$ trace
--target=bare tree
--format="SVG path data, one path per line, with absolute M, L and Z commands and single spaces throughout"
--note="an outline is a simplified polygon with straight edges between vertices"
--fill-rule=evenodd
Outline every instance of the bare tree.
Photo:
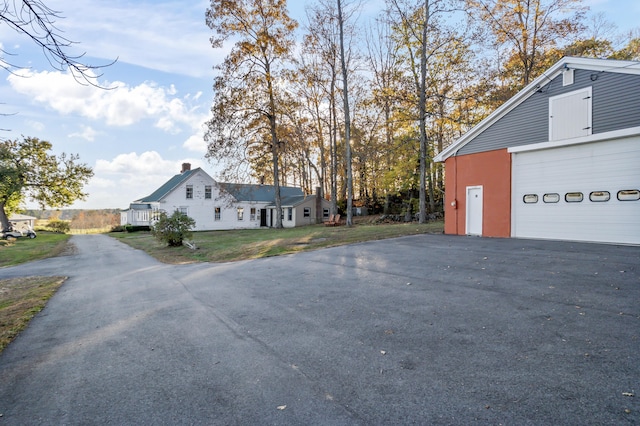
M 504 69 L 512 75 L 515 85 L 514 90 L 524 87 L 549 65 L 544 61 L 546 52 L 581 31 L 585 10 L 581 0 L 465 0 L 470 19 L 477 20 L 478 25 L 489 28 L 490 38 L 502 52 L 508 59 Z
M 345 149 L 345 158 L 347 174 L 347 212 L 346 226 L 352 226 L 353 222 L 353 185 L 352 164 L 351 141 L 351 122 L 349 105 L 348 84 L 348 70 L 346 65 L 344 39 L 342 5 L 341 0 L 337 0 L 338 21 L 340 37 L 340 53 L 343 83 L 344 122 L 345 129 L 344 133 Z
M 293 45 L 293 32 L 298 24 L 289 17 L 286 10 L 286 0 L 211 0 L 211 4 L 206 13 L 206 24 L 218 34 L 210 38 L 213 48 L 220 48 L 225 40 L 231 37 L 236 38 L 235 45 L 223 63 L 215 68 L 221 71 L 214 84 L 215 97 L 212 109 L 213 117 L 209 122 L 205 140 L 209 143 L 207 157 L 220 160 L 228 158 L 229 154 L 240 154 L 240 158 L 257 145 L 266 147 L 271 156 L 276 210 L 276 228 L 282 228 L 280 185 L 280 162 L 281 142 L 278 136 L 278 112 L 276 103 L 279 79 L 285 77 L 286 71 L 283 66 L 289 59 Z
M 4 23 L 17 32 L 25 36 L 42 49 L 44 55 L 54 69 L 62 71 L 69 70 L 77 81 L 82 83 L 100 87 L 95 80 L 102 75 L 96 71 L 113 64 L 115 60 L 107 64 L 99 65 L 91 65 L 83 61 L 84 53 L 77 55 L 70 53 L 71 47 L 77 43 L 65 37 L 55 24 L 56 20 L 61 19 L 61 12 L 53 10 L 40 0 L 4 0 L 0 7 L 0 24 Z M 7 61 L 4 55 L 11 56 L 10 52 L 0 49 L 3 54 L 0 58 L 0 66 L 11 73 L 13 69 L 20 67 Z

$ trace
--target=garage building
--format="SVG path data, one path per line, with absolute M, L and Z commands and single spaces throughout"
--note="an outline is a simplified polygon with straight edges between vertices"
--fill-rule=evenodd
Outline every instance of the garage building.
M 568 57 L 561 60 L 446 149 L 435 157 L 435 161 L 445 162 L 445 233 L 450 234 L 551 239 L 631 244 L 640 244 L 640 62 L 579 58 Z

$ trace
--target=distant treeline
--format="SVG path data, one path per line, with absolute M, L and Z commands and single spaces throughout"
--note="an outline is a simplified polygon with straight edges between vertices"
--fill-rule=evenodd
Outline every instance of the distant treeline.
M 106 229 L 110 229 L 120 224 L 120 209 L 99 209 L 95 210 L 79 209 L 61 209 L 59 210 L 27 210 L 24 214 L 37 218 L 36 227 L 41 226 L 47 226 L 55 223 L 64 224 L 72 230 Z
M 81 212 L 87 215 L 103 215 L 107 216 L 116 214 L 119 218 L 120 213 L 120 209 L 67 209 L 45 210 L 36 210 L 30 209 L 24 211 L 23 214 L 35 217 L 38 219 L 47 220 L 63 220 L 70 221 L 79 216 Z

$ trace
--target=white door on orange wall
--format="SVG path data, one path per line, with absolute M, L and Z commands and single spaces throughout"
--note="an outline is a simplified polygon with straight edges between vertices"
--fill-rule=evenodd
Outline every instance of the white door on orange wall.
M 483 186 L 470 186 L 466 188 L 466 235 L 475 235 L 482 236 L 483 211 Z

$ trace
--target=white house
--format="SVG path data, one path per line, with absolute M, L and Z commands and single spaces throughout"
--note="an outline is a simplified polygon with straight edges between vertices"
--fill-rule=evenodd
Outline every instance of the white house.
M 180 174 L 173 177 L 149 196 L 132 202 L 129 208 L 121 212 L 121 225 L 151 226 L 160 212 L 171 213 L 177 209 L 195 220 L 195 231 L 241 229 L 271 227 L 275 225 L 275 187 L 271 185 L 219 183 L 200 168 L 192 169 L 189 163 L 184 163 Z M 328 218 L 330 205 L 328 201 L 316 195 L 305 195 L 299 187 L 280 187 L 282 211 L 281 211 L 283 227 L 292 227 L 319 223 Z

